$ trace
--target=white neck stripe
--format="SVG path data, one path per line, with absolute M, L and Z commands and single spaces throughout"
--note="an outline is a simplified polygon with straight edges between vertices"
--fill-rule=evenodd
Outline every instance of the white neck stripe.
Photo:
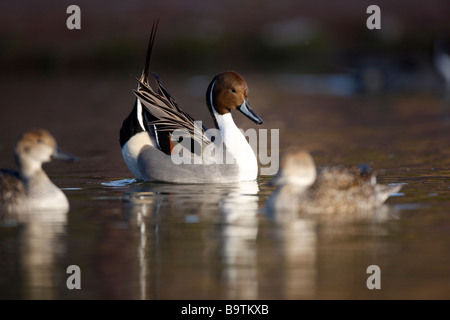
M 210 103 L 213 110 L 214 114 L 218 114 L 217 113 L 214 107 L 213 102 L 213 91 L 216 80 L 215 79 L 211 86 L 210 95 Z
M 144 125 L 142 114 L 142 106 L 140 101 L 138 97 L 137 99 L 137 118 L 141 128 L 144 131 L 146 131 Z

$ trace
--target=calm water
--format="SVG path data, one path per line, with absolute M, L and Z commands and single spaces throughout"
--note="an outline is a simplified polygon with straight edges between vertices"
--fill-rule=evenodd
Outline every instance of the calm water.
M 13 167 L 12 153 L 14 140 L 23 131 L 33 127 L 44 127 L 54 134 L 63 149 L 81 157 L 77 163 L 46 163 L 45 169 L 56 184 L 65 190 L 71 204 L 71 212 L 5 216 L 0 221 L 0 298 L 5 299 L 450 299 L 450 133 L 450 106 L 433 93 L 384 94 L 377 96 L 306 94 L 283 84 L 283 80 L 264 75 L 247 75 L 252 106 L 265 122 L 261 128 L 280 130 L 280 149 L 296 144 L 311 151 L 318 165 L 354 164 L 367 163 L 377 172 L 379 183 L 403 183 L 401 192 L 388 200 L 382 211 L 371 217 L 347 216 L 304 218 L 295 216 L 282 223 L 265 213 L 264 204 L 274 188 L 268 184 L 271 177 L 261 175 L 256 182 L 227 185 L 176 185 L 135 181 L 122 159 L 118 139 L 119 126 L 132 107 L 134 81 L 126 75 L 116 78 L 38 78 L 1 80 L 2 100 L 0 124 L 0 167 Z M 207 119 L 206 126 L 213 124 L 204 105 L 205 78 L 162 78 L 166 85 L 182 106 L 197 119 Z M 81 269 L 81 290 L 68 290 L 66 268 L 75 264 Z M 369 265 L 378 265 L 381 271 L 381 290 L 369 290 L 366 285 Z M 239 114 L 234 114 L 235 121 L 246 130 L 254 126 Z

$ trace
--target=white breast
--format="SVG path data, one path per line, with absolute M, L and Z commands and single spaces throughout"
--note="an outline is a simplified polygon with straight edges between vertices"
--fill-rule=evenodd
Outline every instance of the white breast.
M 138 165 L 138 161 L 139 155 L 141 151 L 144 146 L 150 145 L 154 146 L 149 136 L 148 132 L 144 131 L 135 135 L 128 140 L 122 148 L 122 154 L 125 161 L 128 167 L 135 177 L 139 179 L 145 180 L 145 178 L 141 172 Z
M 221 132 L 223 141 L 227 149 L 233 156 L 239 168 L 241 181 L 249 181 L 257 179 L 258 167 L 257 160 L 254 151 L 247 141 L 241 130 L 237 127 L 232 118 L 231 113 L 220 115 L 214 109 L 214 114 Z

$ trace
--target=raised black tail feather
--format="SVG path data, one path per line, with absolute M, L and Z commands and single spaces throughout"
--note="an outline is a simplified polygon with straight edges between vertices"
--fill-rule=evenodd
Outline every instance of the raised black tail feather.
M 169 155 L 171 151 L 170 136 L 173 130 L 179 128 L 179 124 L 184 122 L 187 124 L 195 121 L 190 115 L 181 109 L 173 98 L 162 84 L 158 74 L 152 73 L 156 80 L 158 92 L 155 92 L 150 85 L 149 80 L 151 55 L 153 46 L 156 36 L 159 21 L 158 19 L 153 22 L 151 34 L 149 39 L 144 69 L 140 79 L 133 77 L 138 81 L 139 85 L 138 90 L 133 90 L 138 99 L 140 99 L 146 113 L 145 115 L 147 130 L 155 130 L 149 126 L 156 126 L 155 134 L 158 136 L 158 143 L 162 151 Z M 146 104 L 156 107 L 169 115 L 169 117 L 160 117 L 151 111 Z M 195 152 L 194 144 L 202 141 L 196 141 L 194 132 L 190 132 L 192 136 L 191 141 L 191 152 Z M 203 132 L 209 129 L 202 124 Z M 161 100 L 162 104 L 156 103 L 154 99 Z M 186 128 L 191 129 L 188 124 Z M 207 144 L 211 141 L 205 141 Z M 186 145 L 185 147 L 190 148 Z
M 146 57 L 145 66 L 141 77 L 141 81 L 147 84 L 148 84 L 148 82 L 150 66 L 151 55 L 153 46 L 156 36 L 159 21 L 158 19 L 153 22 L 153 24 L 151 34 L 149 40 Z

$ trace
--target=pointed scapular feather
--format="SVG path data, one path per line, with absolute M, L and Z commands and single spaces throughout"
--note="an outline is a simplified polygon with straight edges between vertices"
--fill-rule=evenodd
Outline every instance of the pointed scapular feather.
M 179 129 L 186 129 L 195 140 L 200 141 L 207 144 L 211 142 L 204 134 L 207 129 L 205 126 L 195 128 L 195 120 L 187 113 L 182 110 L 164 87 L 162 84 L 158 75 L 153 74 L 157 82 L 158 92 L 157 92 L 147 83 L 135 77 L 135 79 L 140 83 L 138 90 L 133 90 L 134 94 L 138 97 L 145 109 L 153 115 L 158 120 L 150 121 L 149 125 L 155 125 L 158 131 L 173 131 Z M 200 133 L 201 138 L 197 137 Z

